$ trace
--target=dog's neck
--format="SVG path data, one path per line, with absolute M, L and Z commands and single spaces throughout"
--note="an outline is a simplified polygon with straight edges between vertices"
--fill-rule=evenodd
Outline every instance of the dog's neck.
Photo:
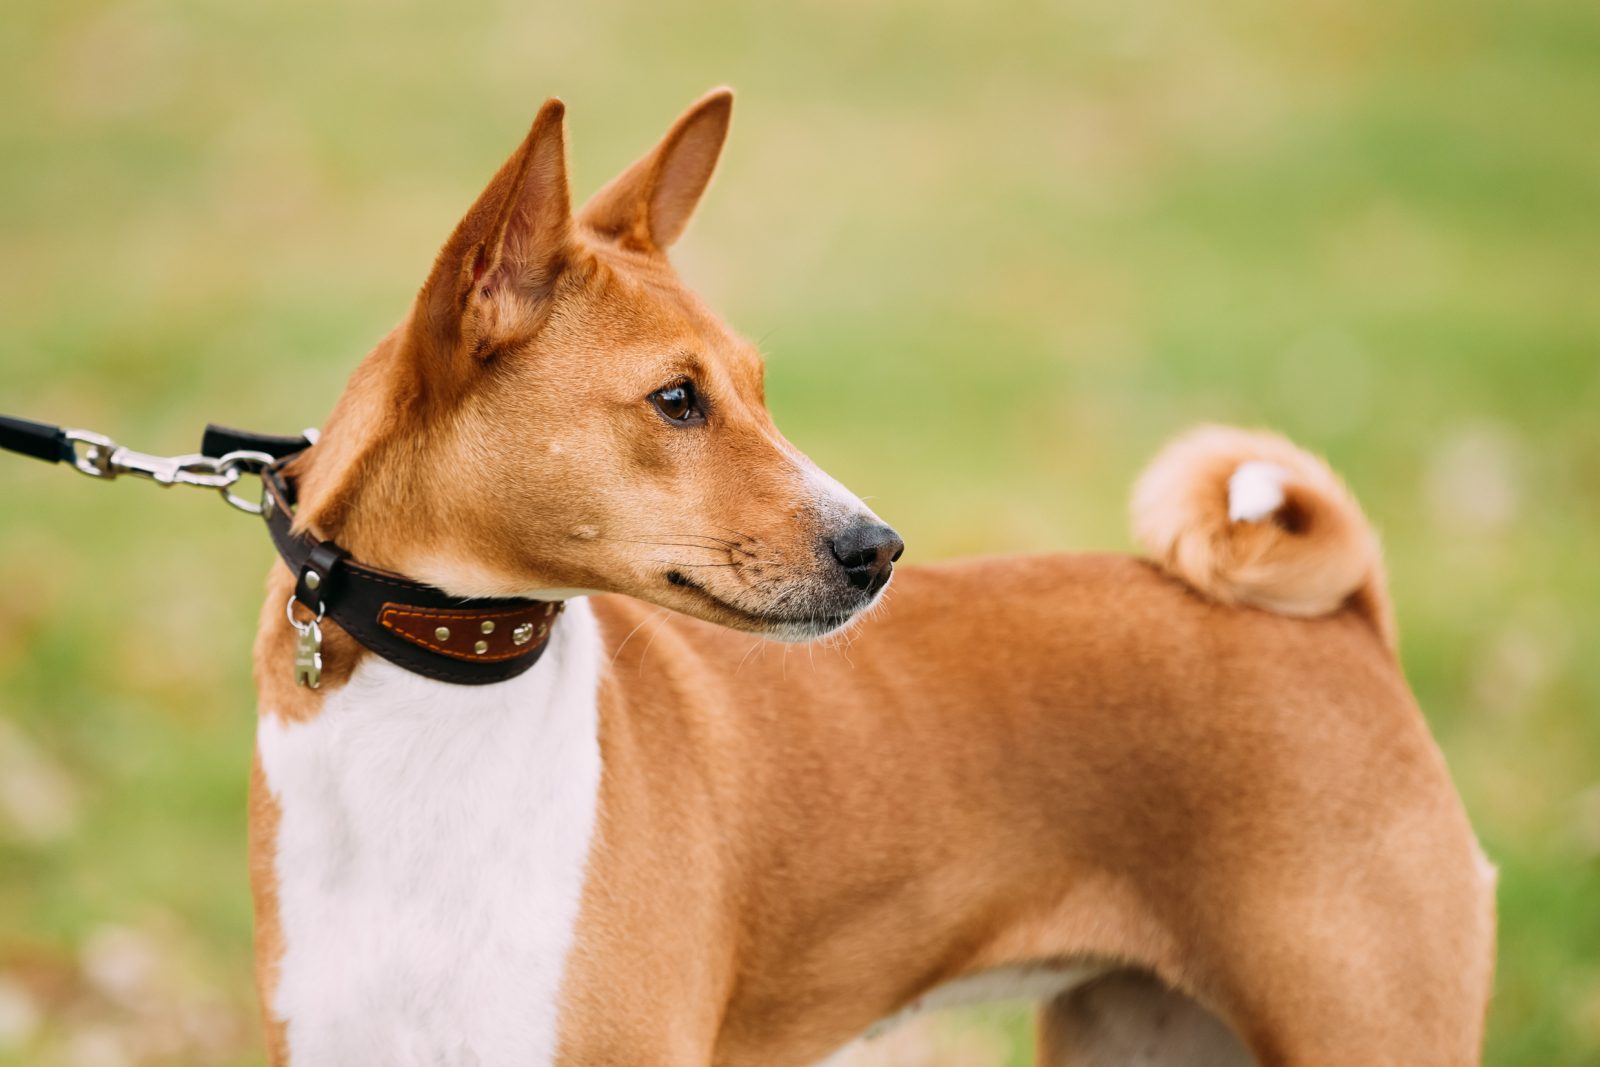
M 407 550 L 397 539 L 395 533 L 430 523 L 430 494 L 410 491 L 415 480 L 395 477 L 384 468 L 398 463 L 397 446 L 407 427 L 420 427 L 418 383 L 407 357 L 412 318 L 409 314 L 360 364 L 321 431 L 317 446 L 296 460 L 292 469 L 299 487 L 298 524 L 322 538 L 336 540 L 361 561 L 398 571 Z

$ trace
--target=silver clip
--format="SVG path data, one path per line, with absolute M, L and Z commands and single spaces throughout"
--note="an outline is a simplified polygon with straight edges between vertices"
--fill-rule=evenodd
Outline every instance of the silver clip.
M 65 429 L 63 433 L 71 448 L 71 463 L 77 471 L 91 477 L 110 479 L 115 477 L 116 473 L 112 466 L 111 457 L 119 446 L 107 436 L 82 429 Z
M 67 429 L 63 432 L 71 448 L 70 461 L 75 469 L 88 476 L 109 480 L 125 475 L 146 479 L 163 486 L 186 485 L 216 490 L 236 509 L 253 514 L 261 514 L 261 509 L 255 502 L 235 492 L 234 488 L 244 474 L 259 475 L 276 462 L 271 454 L 246 450 L 235 451 L 218 458 L 195 454 L 168 457 L 139 452 L 120 445 L 103 435 L 79 429 Z

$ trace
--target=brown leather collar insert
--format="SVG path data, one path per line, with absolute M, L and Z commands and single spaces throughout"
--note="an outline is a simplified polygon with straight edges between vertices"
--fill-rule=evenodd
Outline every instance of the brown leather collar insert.
M 512 660 L 540 651 L 549 638 L 550 628 L 562 605 L 551 602 L 535 602 L 524 609 L 495 611 L 434 608 L 388 602 L 380 609 L 379 622 L 387 630 L 422 648 L 461 661 L 491 662 Z

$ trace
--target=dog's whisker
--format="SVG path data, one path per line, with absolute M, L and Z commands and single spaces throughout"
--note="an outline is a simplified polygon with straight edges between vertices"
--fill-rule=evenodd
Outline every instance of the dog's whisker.
M 739 567 L 741 564 L 734 562 L 706 563 L 690 563 L 668 560 L 657 559 L 650 562 L 670 567 L 687 569 Z
M 755 542 L 757 539 L 744 532 L 717 524 L 712 524 L 714 528 L 722 530 L 742 542 Z
M 752 642 L 750 647 L 741 658 L 735 669 L 735 675 L 737 675 L 745 664 L 758 649 L 763 647 L 767 643 L 764 639 L 758 638 Z
M 664 541 L 649 539 L 607 537 L 598 539 L 615 543 L 639 544 L 655 547 L 674 547 L 716 552 L 725 551 L 725 547 L 672 541 Z
M 613 653 L 610 666 L 614 667 L 624 648 L 639 630 L 652 621 L 660 619 L 669 613 L 667 609 L 659 609 L 658 611 L 648 616 L 633 628 L 629 632 L 619 644 Z
M 694 533 L 674 533 L 667 536 L 694 538 L 700 538 L 706 540 L 713 541 L 731 548 L 740 547 L 740 542 L 732 539 L 717 537 L 713 535 Z
M 614 543 L 637 544 L 655 547 L 671 547 L 718 553 L 738 554 L 752 560 L 759 558 L 758 553 L 732 542 L 706 535 L 682 534 L 676 536 L 692 538 L 701 537 L 708 541 L 716 542 L 711 544 L 701 544 L 690 541 L 669 541 L 639 538 L 624 538 L 608 537 L 599 539 Z
M 643 668 L 648 657 L 650 650 L 653 646 L 654 641 L 661 631 L 661 627 L 657 626 L 652 632 L 650 637 L 640 655 L 638 666 L 638 671 L 641 676 Z M 664 618 L 669 612 L 663 610 L 660 616 Z

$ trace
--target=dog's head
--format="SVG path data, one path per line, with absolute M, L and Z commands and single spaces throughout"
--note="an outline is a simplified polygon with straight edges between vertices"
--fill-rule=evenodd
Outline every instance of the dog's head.
M 301 522 L 338 538 L 358 555 L 465 596 L 535 595 L 561 589 L 620 592 L 720 624 L 786 639 L 811 638 L 845 625 L 879 596 L 903 547 L 895 533 L 780 435 L 764 407 L 762 357 L 685 288 L 666 259 L 712 175 L 728 127 L 732 94 L 717 90 L 693 105 L 652 150 L 574 213 L 569 201 L 562 103 L 546 102 L 527 137 L 456 227 L 407 318 L 378 347 L 353 378 L 303 476 Z

